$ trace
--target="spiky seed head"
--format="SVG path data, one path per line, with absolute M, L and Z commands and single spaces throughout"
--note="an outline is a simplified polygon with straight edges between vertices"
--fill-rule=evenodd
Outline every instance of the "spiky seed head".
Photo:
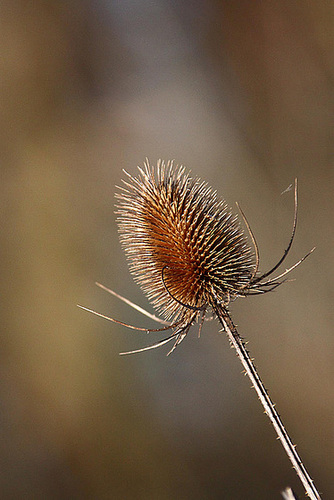
M 120 239 L 126 253 L 134 279 L 141 287 L 152 303 L 166 319 L 175 320 L 182 318 L 186 321 L 187 317 L 194 314 L 188 307 L 202 308 L 225 302 L 246 288 L 251 278 L 254 267 L 254 257 L 236 217 L 231 212 L 224 201 L 217 198 L 216 192 L 198 178 L 192 178 L 183 167 L 159 161 L 155 169 L 147 161 L 136 178 L 128 174 L 120 193 L 116 194 L 118 201 L 118 219 Z

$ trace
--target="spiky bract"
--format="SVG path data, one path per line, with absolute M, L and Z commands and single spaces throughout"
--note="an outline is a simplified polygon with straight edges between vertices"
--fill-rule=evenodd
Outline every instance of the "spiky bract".
M 118 195 L 118 218 L 120 238 L 128 258 L 131 272 L 150 300 L 166 319 L 177 319 L 190 315 L 190 308 L 204 308 L 209 305 L 227 302 L 231 296 L 235 296 L 248 285 L 254 266 L 254 261 L 251 250 L 240 227 L 236 216 L 232 215 L 225 202 L 217 198 L 216 193 L 204 182 L 197 178 L 190 177 L 183 167 L 174 166 L 172 162 L 158 162 L 156 169 L 147 162 L 137 178 L 129 175 L 124 187 Z

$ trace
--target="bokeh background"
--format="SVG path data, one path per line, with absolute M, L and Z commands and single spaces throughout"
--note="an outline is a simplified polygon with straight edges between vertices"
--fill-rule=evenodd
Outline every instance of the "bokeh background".
M 114 211 L 114 192 L 122 177 L 122 167 L 134 174 L 144 160 L 175 159 L 212 184 L 232 207 L 239 200 L 258 240 L 263 272 L 279 259 L 289 239 L 293 215 L 293 192 L 282 193 L 298 176 L 300 201 L 298 234 L 287 264 L 292 264 L 316 244 L 316 252 L 293 273 L 294 281 L 265 296 L 236 300 L 230 309 L 270 392 L 308 468 L 324 498 L 334 498 L 334 427 L 333 244 L 334 2 L 319 1 L 124 0 L 2 1 L 0 9 L 0 42 L 1 257 L 0 462 L 0 493 L 2 499 L 262 499 L 281 498 L 280 491 L 290 484 L 302 498 L 304 493 L 234 353 L 215 320 L 206 324 L 199 340 L 195 328 L 171 357 L 166 357 L 167 348 L 122 358 L 117 353 L 143 346 L 156 339 L 124 329 L 76 308 L 77 302 L 141 327 L 153 324 L 94 285 L 98 280 L 146 308 L 151 308 L 131 277 L 119 243 Z

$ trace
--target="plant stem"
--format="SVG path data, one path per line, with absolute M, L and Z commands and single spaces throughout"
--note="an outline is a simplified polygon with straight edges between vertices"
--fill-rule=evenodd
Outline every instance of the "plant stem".
M 270 398 L 266 389 L 245 346 L 245 345 L 234 324 L 226 307 L 216 305 L 215 311 L 229 339 L 231 344 L 236 350 L 237 354 L 241 361 L 246 373 L 250 379 L 257 393 L 262 405 L 272 424 L 292 464 L 304 487 L 307 494 L 311 500 L 321 500 L 321 497 L 296 450 L 296 448 L 293 444 L 277 411 L 274 404 Z

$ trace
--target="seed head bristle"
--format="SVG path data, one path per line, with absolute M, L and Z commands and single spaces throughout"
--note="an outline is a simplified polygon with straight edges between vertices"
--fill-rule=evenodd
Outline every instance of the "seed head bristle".
M 185 320 L 194 314 L 193 309 L 225 302 L 246 288 L 251 278 L 254 267 L 254 257 L 236 216 L 232 215 L 225 202 L 218 199 L 215 191 L 198 178 L 192 178 L 183 167 L 159 161 L 155 169 L 146 162 L 143 169 L 139 168 L 139 177 L 128 176 L 120 193 L 116 195 L 118 202 L 118 219 L 120 238 L 130 264 L 130 271 L 149 299 L 165 318 L 174 321 L 181 317 Z

